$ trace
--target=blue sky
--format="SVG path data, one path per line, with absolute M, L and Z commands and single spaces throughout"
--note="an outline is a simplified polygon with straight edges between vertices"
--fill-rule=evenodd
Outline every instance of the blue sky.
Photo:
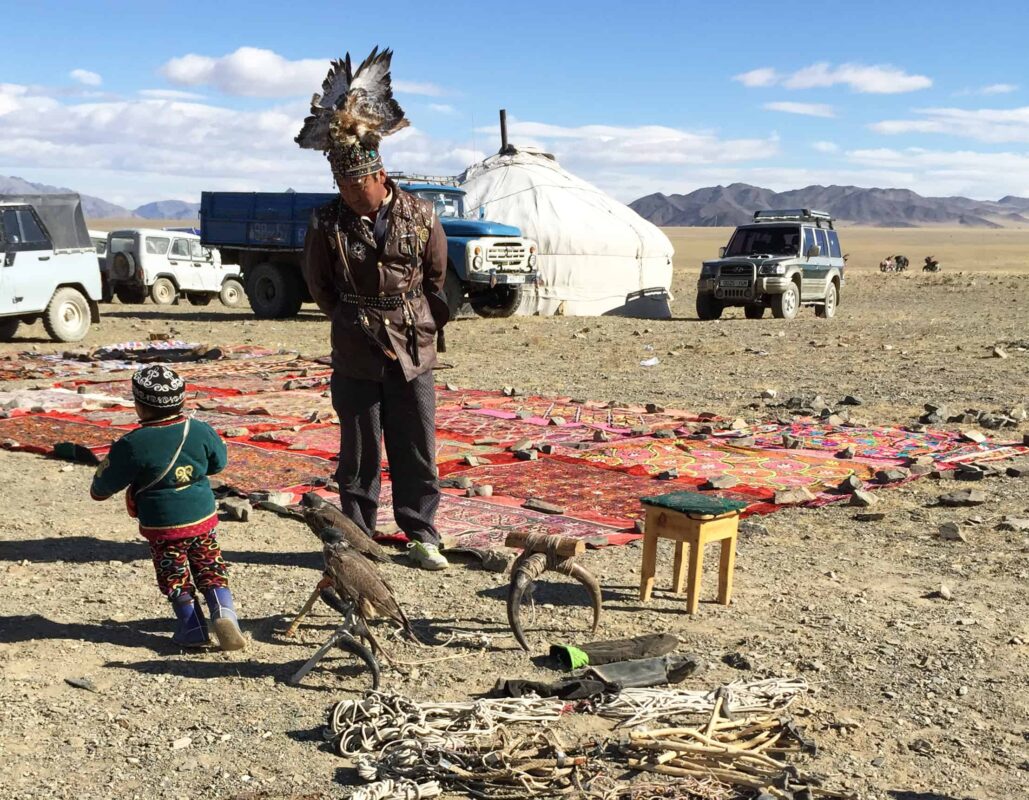
M 654 190 L 670 193 L 739 180 L 781 190 L 820 182 L 910 188 L 925 194 L 998 198 L 1006 194 L 1029 195 L 1029 65 L 1024 38 L 1029 16 L 1025 3 L 891 2 L 834 3 L 586 2 L 372 2 L 50 2 L 7 4 L 0 58 L 0 173 L 69 187 L 130 206 L 161 198 L 197 200 L 202 189 L 329 190 L 331 183 L 321 155 L 300 151 L 292 142 L 331 58 L 349 50 L 358 61 L 376 44 L 394 48 L 393 75 L 399 99 L 413 125 L 383 145 L 389 168 L 452 174 L 498 149 L 497 109 L 507 107 L 513 142 L 553 151 L 564 166 L 626 202 Z

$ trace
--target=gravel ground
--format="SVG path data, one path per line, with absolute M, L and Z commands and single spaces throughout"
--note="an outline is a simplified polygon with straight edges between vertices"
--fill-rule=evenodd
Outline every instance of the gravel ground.
M 334 627 L 327 607 L 315 612 L 294 641 L 277 633 L 302 604 L 318 576 L 319 557 L 306 527 L 265 512 L 219 527 L 249 647 L 243 654 L 185 654 L 170 645 L 171 614 L 156 590 L 148 552 L 117 499 L 100 505 L 87 498 L 90 469 L 0 450 L 4 506 L 0 526 L 0 760 L 0 793 L 13 798 L 338 797 L 353 773 L 320 740 L 328 706 L 367 685 L 349 657 L 330 657 L 297 689 L 284 682 Z M 583 560 L 604 586 L 605 615 L 599 638 L 671 630 L 708 666 L 684 685 L 709 688 L 739 677 L 803 675 L 814 689 L 793 707 L 822 749 L 808 766 L 863 797 L 933 800 L 1022 797 L 1029 775 L 1028 536 L 997 529 L 1001 516 L 1029 517 L 1029 480 L 996 477 L 975 484 L 987 493 L 987 503 L 972 509 L 941 509 L 935 499 L 954 486 L 925 479 L 879 494 L 883 521 L 860 524 L 847 506 L 785 511 L 757 520 L 740 537 L 733 605 L 704 602 L 693 619 L 683 613 L 684 599 L 660 590 L 646 607 L 637 602 L 639 546 L 592 551 Z M 856 416 L 869 421 L 909 423 L 930 400 L 957 409 L 1006 410 L 1029 402 L 1025 275 L 997 272 L 891 275 L 855 270 L 837 319 L 826 323 L 807 309 L 796 321 L 748 321 L 732 312 L 715 324 L 693 320 L 692 274 L 681 268 L 673 321 L 567 318 L 457 321 L 439 379 L 486 389 L 510 385 L 547 394 L 647 402 L 757 419 L 776 415 L 756 399 L 763 389 L 819 392 L 830 404 L 851 393 L 865 399 Z M 383 568 L 418 629 L 482 631 L 493 637 L 493 651 L 386 672 L 385 686 L 419 699 L 461 699 L 487 690 L 499 676 L 552 679 L 555 673 L 517 649 L 505 623 L 505 577 L 460 561 L 445 574 L 417 573 L 398 558 Z M 86 343 L 96 345 L 165 331 L 187 340 L 292 347 L 311 355 L 324 352 L 328 325 L 314 312 L 283 322 L 256 321 L 245 311 L 113 305 Z M 538 611 L 529 636 L 540 654 L 550 638 L 582 638 L 589 615 L 581 589 L 559 578 L 541 585 L 538 602 L 556 606 Z M 5 349 L 58 350 L 31 327 Z M 945 520 L 964 523 L 968 541 L 944 541 L 936 531 Z M 404 662 L 439 657 L 398 641 L 390 649 Z M 713 599 L 717 558 L 708 558 L 704 599 Z M 659 588 L 670 579 L 671 553 L 659 552 Z M 738 651 L 752 669 L 731 669 L 721 658 Z M 73 688 L 67 679 L 88 678 L 94 689 Z M 946 584 L 952 600 L 930 596 Z M 639 362 L 654 355 L 661 363 L 646 369 Z M 1008 358 L 990 356 L 999 344 Z

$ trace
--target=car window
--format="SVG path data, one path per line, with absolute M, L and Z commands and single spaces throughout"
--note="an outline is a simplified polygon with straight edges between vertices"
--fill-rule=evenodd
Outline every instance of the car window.
M 4 241 L 14 244 L 18 244 L 22 241 L 22 237 L 16 209 L 8 208 L 0 212 L 0 225 L 2 225 L 2 233 Z
M 204 250 L 198 240 L 189 240 L 191 256 L 193 260 L 205 260 L 205 255 Z
M 110 242 L 110 249 L 112 253 L 125 252 L 132 252 L 134 245 L 134 241 L 131 237 L 125 236 L 112 236 Z
M 735 231 L 726 249 L 725 257 L 760 255 L 796 255 L 799 242 L 799 228 L 795 226 L 781 226 L 763 225 L 759 227 L 740 228 Z
M 822 229 L 817 229 L 815 232 L 817 245 L 820 247 L 820 257 L 828 257 L 829 251 L 826 235 L 826 231 Z
M 170 240 L 163 237 L 146 237 L 145 251 L 150 254 L 161 255 L 167 254 L 169 248 Z
M 98 255 L 105 255 L 107 248 L 107 240 L 99 238 L 92 238 L 91 241 Z
M 24 243 L 34 243 L 40 245 L 49 245 L 48 237 L 39 224 L 31 210 L 27 208 L 22 208 L 17 211 L 21 224 Z
M 175 239 L 171 248 L 171 255 L 184 258 L 189 258 L 189 245 L 188 240 L 182 239 Z
M 815 243 L 814 232 L 812 228 L 805 227 L 803 230 L 804 235 L 803 246 L 803 254 L 806 255 Z
M 833 258 L 842 258 L 842 252 L 839 241 L 837 232 L 834 229 L 827 232 L 829 244 L 829 255 Z

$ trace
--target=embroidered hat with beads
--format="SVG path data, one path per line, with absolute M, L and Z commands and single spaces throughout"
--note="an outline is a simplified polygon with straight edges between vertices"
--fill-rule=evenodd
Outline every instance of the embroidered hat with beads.
M 140 404 L 151 408 L 173 410 L 183 404 L 185 399 L 185 382 L 176 372 L 162 365 L 151 365 L 138 370 L 132 377 L 133 398 Z

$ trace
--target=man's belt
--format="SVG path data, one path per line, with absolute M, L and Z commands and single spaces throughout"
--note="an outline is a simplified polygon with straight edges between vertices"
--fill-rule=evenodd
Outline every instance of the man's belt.
M 362 295 L 343 292 L 340 293 L 340 300 L 343 304 L 355 306 L 362 308 L 371 308 L 381 310 L 391 310 L 403 307 L 406 302 L 422 296 L 423 292 L 420 287 L 410 291 L 391 295 Z

